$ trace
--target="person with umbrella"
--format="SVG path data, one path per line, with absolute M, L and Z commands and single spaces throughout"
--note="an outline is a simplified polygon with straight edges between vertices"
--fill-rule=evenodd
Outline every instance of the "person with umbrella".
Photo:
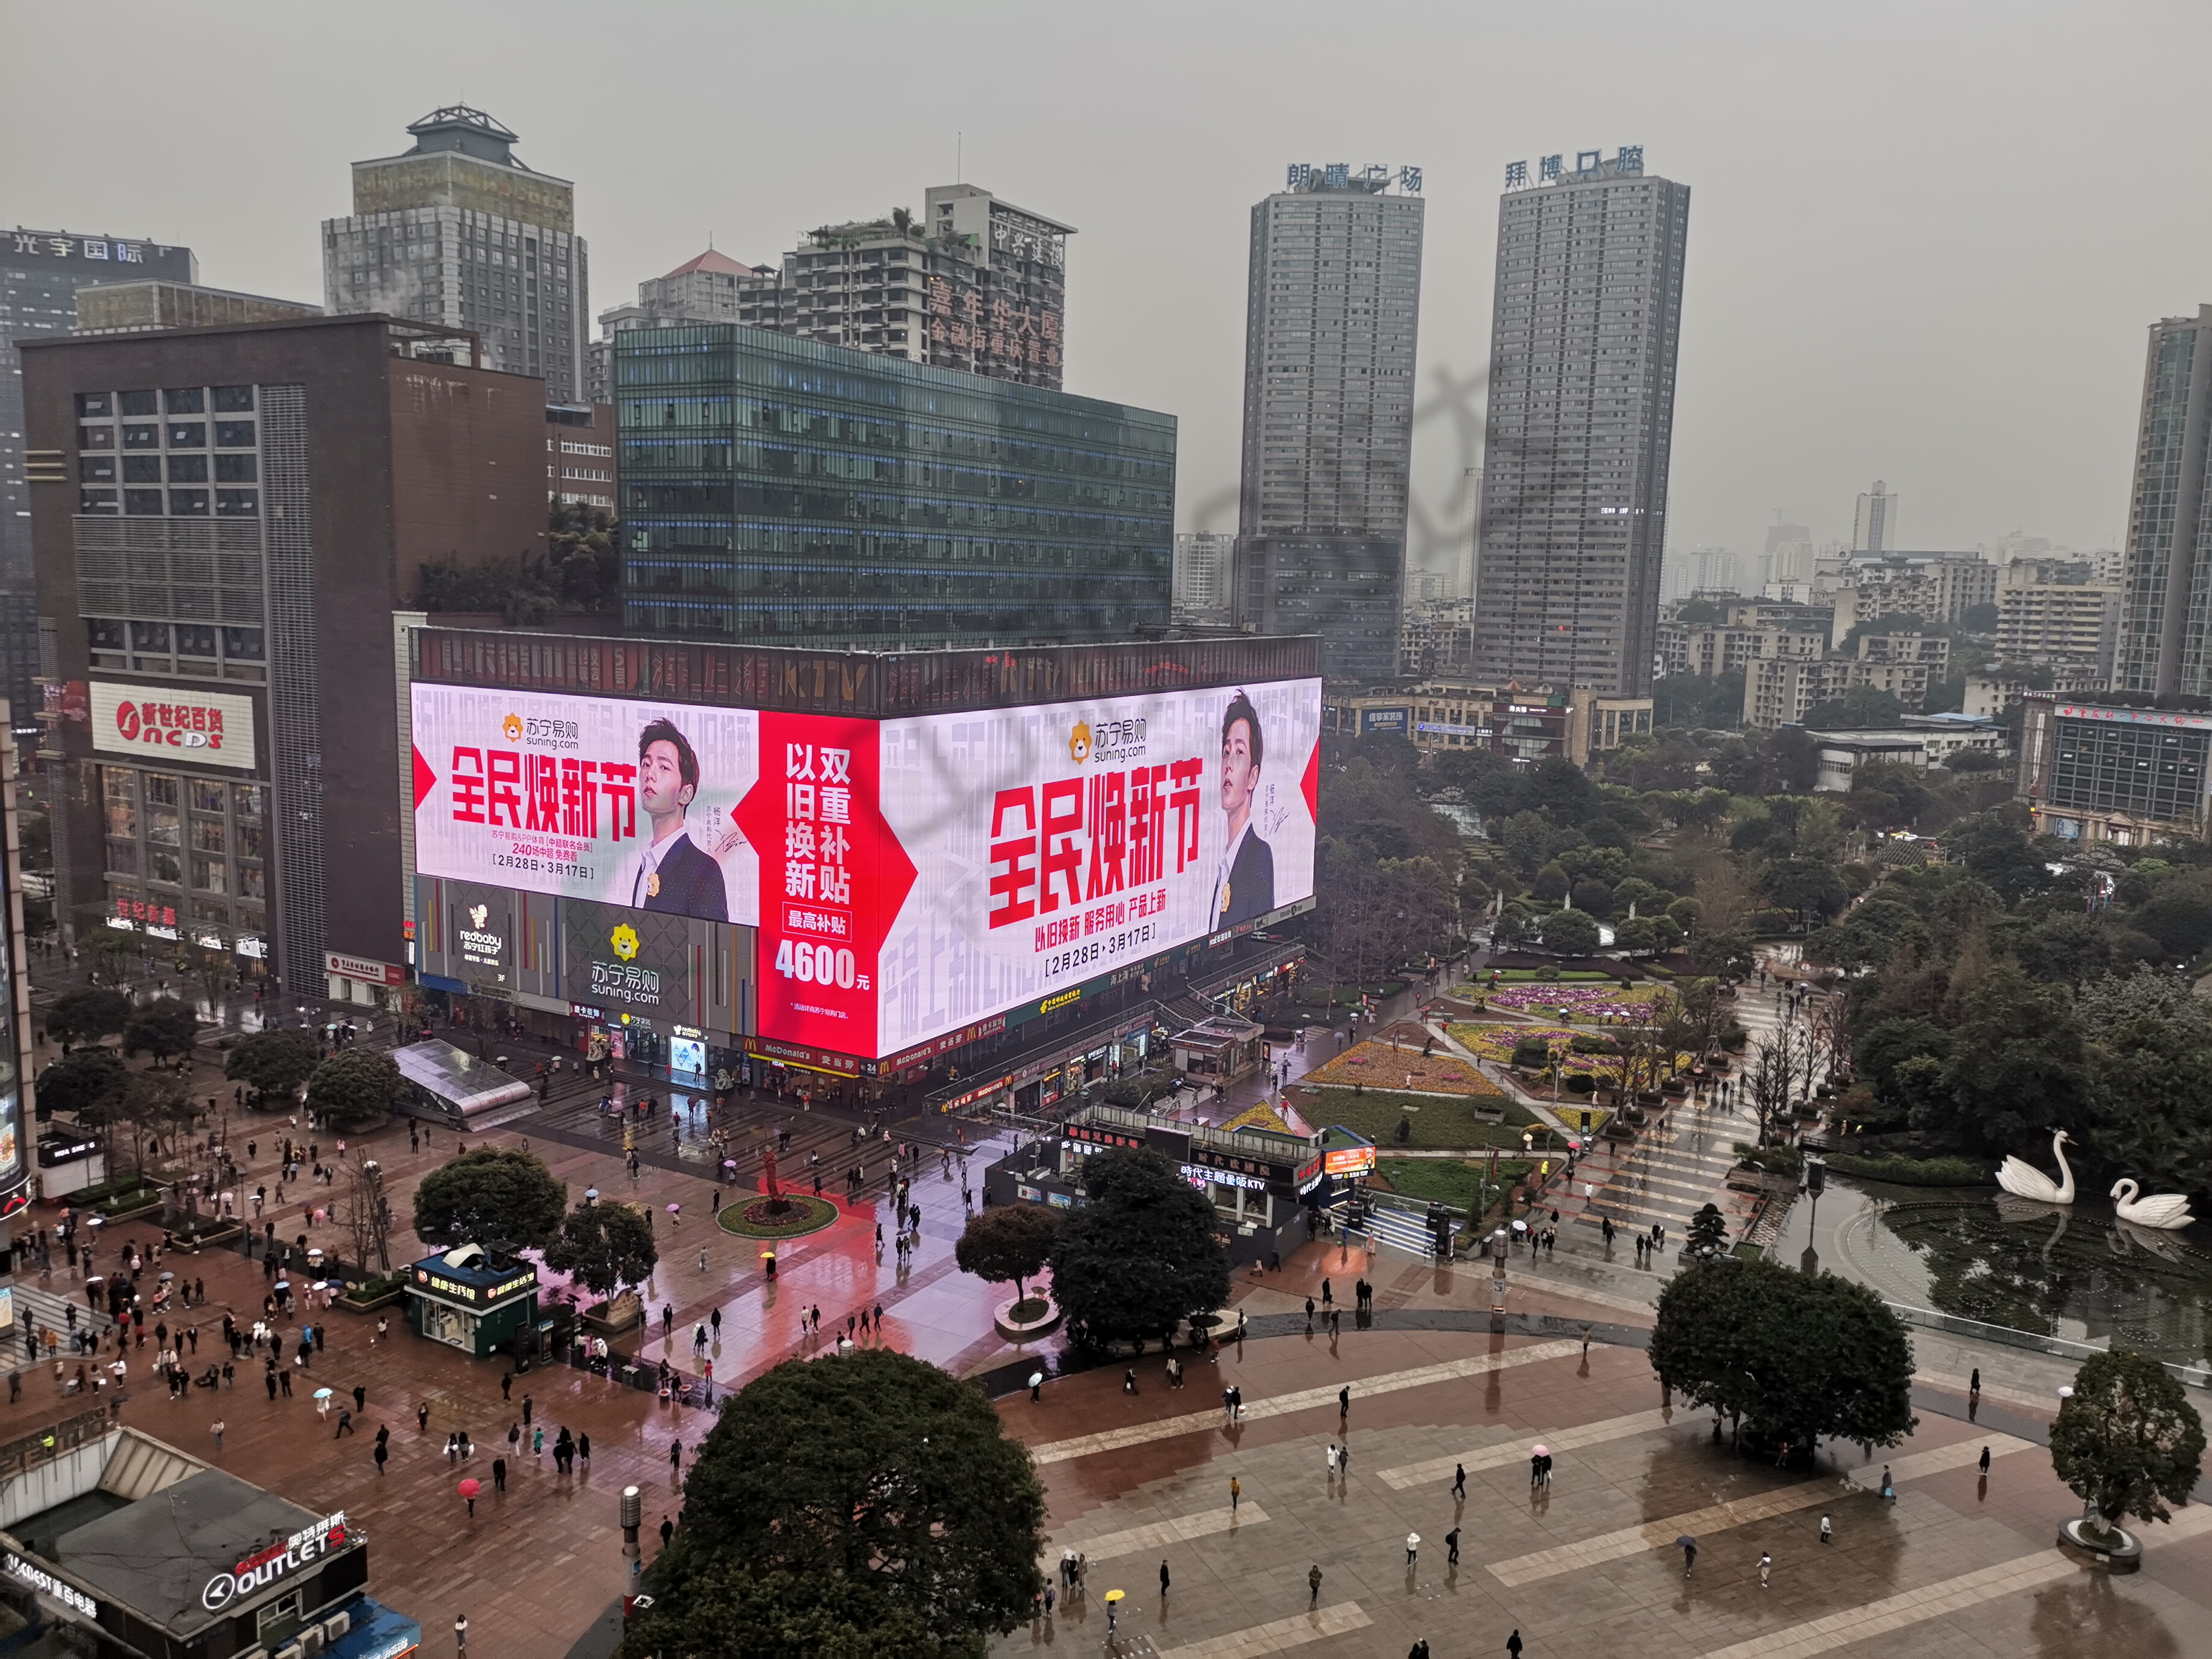
M 475 1500 L 481 1489 L 480 1482 L 473 1478 L 467 1478 L 459 1481 L 457 1489 L 466 1503 L 468 1516 L 473 1518 Z

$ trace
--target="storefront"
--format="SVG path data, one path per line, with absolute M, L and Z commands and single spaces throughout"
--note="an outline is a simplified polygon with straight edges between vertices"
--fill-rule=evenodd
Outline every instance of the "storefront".
M 106 1180 L 106 1161 L 99 1139 L 81 1134 L 49 1133 L 40 1136 L 36 1146 L 40 1197 L 51 1202 Z
M 185 1452 L 131 1429 L 106 1426 L 106 1413 L 93 1411 L 2 1448 L 12 1468 L 23 1465 L 0 1537 L 0 1598 L 69 1627 L 68 1647 L 113 1659 L 188 1655 L 319 1654 L 324 1659 L 401 1659 L 421 1647 L 420 1626 L 368 1598 L 368 1541 L 343 1512 L 319 1513 L 202 1463 Z
M 1265 1058 L 1264 1029 L 1260 1024 L 1232 1014 L 1212 1015 L 1195 1026 L 1176 1034 L 1170 1040 L 1176 1070 L 1194 1079 L 1222 1085 L 1258 1070 Z
M 406 1291 L 411 1326 L 416 1334 L 480 1357 L 515 1345 L 517 1336 L 534 1328 L 538 1310 L 537 1271 L 528 1261 L 500 1257 L 473 1243 L 420 1261 L 408 1269 Z
M 1207 1196 L 1215 1211 L 1220 1241 L 1237 1263 L 1261 1261 L 1295 1248 L 1310 1236 L 1297 1184 L 1300 1166 L 1317 1155 L 1317 1148 L 1299 1137 L 1255 1128 L 1227 1133 L 1187 1122 L 1107 1107 L 1092 1107 L 1072 1120 L 1057 1133 L 1021 1145 L 985 1172 L 985 1190 L 990 1204 L 1030 1202 L 1067 1210 L 1085 1203 L 1083 1165 L 1089 1158 L 1113 1148 L 1149 1148 L 1170 1159 L 1184 1180 Z

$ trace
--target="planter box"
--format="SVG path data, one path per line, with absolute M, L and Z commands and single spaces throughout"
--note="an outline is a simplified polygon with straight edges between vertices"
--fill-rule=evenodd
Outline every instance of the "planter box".
M 641 1322 L 643 1316 L 643 1304 L 634 1293 L 628 1293 L 611 1303 L 596 1304 L 583 1313 L 580 1322 L 585 1328 L 604 1335 L 612 1336 L 632 1328 Z
M 104 1225 L 157 1212 L 162 1207 L 163 1200 L 159 1193 L 151 1193 L 142 1200 L 130 1200 L 126 1207 L 111 1208 L 105 1203 L 92 1206 L 102 1218 Z
M 1018 1324 L 1012 1322 L 1011 1314 L 1017 1303 L 1012 1299 L 999 1304 L 994 1309 L 994 1325 L 1000 1334 L 1013 1341 L 1024 1341 L 1048 1334 L 1060 1324 L 1063 1316 L 1059 1305 L 1049 1297 L 1039 1296 L 1030 1299 L 1043 1302 L 1044 1310 L 1036 1320 Z
M 165 1248 L 195 1254 L 207 1249 L 224 1246 L 241 1235 L 244 1228 L 235 1224 L 198 1233 L 190 1237 L 171 1235 L 165 1239 Z
M 395 1285 L 392 1288 L 373 1297 L 359 1300 L 343 1295 L 333 1299 L 332 1305 L 350 1313 L 364 1315 L 399 1302 L 404 1294 L 404 1285 Z

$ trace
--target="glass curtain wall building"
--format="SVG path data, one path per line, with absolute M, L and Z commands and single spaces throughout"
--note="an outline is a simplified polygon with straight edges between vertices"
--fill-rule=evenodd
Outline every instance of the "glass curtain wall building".
M 1109 641 L 1170 621 L 1176 417 L 735 326 L 626 331 L 616 337 L 614 369 L 623 501 L 625 626 L 648 634 L 897 651 L 954 644 Z
M 2122 609 L 2112 684 L 2116 690 L 2158 696 L 2212 694 L 2212 527 L 2205 517 L 2208 468 L 2212 468 L 2212 306 L 2203 306 L 2194 318 L 2166 318 L 2150 329 L 2140 416 L 2136 465 L 2123 580 Z

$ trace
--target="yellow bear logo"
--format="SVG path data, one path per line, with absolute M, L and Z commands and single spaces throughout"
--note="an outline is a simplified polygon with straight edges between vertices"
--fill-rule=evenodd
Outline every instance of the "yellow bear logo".
M 1091 754 L 1091 731 L 1086 721 L 1079 720 L 1073 728 L 1069 739 L 1069 749 L 1072 760 L 1079 764 L 1086 761 Z
M 610 943 L 616 955 L 624 962 L 635 961 L 640 951 L 641 943 L 639 935 L 632 927 L 626 923 L 617 926 L 610 936 Z
M 519 715 L 510 713 L 503 721 L 503 732 L 509 742 L 520 742 L 524 732 L 524 723 Z

